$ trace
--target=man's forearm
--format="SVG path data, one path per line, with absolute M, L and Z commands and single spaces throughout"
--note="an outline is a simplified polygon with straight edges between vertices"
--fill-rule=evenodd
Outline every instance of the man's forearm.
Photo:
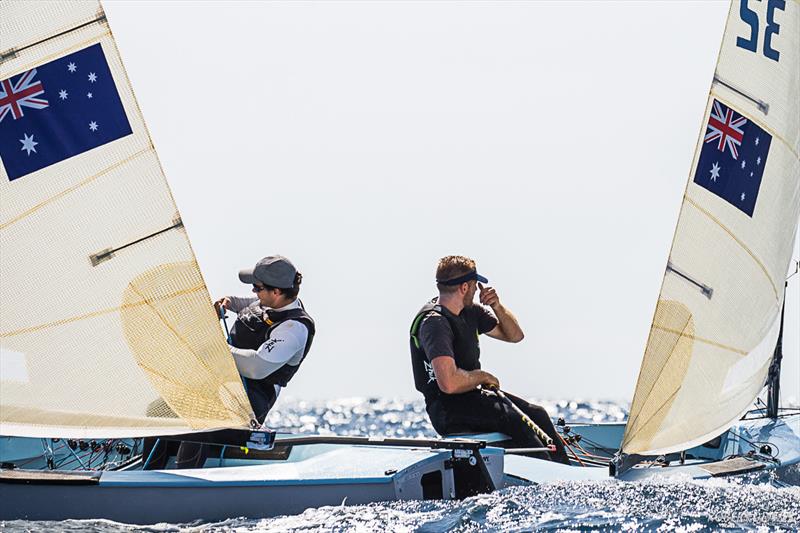
M 506 307 L 499 303 L 492 308 L 498 320 L 498 325 L 501 329 L 506 339 L 510 342 L 519 342 L 524 338 L 524 334 L 515 316 Z
M 488 375 L 485 371 L 477 370 L 467 371 L 462 369 L 458 369 L 453 376 L 455 379 L 451 381 L 450 389 L 442 391 L 448 394 L 459 394 L 471 391 L 475 389 L 480 385 L 488 381 L 487 377 Z

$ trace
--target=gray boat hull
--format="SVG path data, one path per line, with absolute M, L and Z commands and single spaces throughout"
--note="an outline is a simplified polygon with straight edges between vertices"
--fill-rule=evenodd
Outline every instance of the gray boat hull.
M 459 468 L 452 467 L 452 452 L 424 449 L 335 446 L 320 445 L 316 450 L 303 450 L 302 456 L 289 461 L 187 470 L 143 471 L 113 471 L 66 476 L 45 471 L 8 471 L 0 483 L 0 520 L 107 519 L 125 523 L 152 524 L 160 522 L 179 523 L 198 521 L 213 521 L 242 516 L 257 518 L 300 513 L 310 507 L 359 504 L 381 501 L 455 498 L 458 493 Z M 503 451 L 490 447 L 482 451 L 485 465 L 497 487 L 503 482 Z

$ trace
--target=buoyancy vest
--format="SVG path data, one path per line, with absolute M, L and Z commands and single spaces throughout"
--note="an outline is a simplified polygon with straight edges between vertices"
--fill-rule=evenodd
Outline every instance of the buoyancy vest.
M 434 298 L 419 310 L 414 319 L 410 331 L 410 347 L 413 371 L 416 389 L 423 394 L 427 404 L 446 394 L 440 390 L 434 374 L 432 365 L 421 344 L 419 337 L 419 332 L 423 321 L 430 315 L 437 314 L 444 317 L 448 322 L 453 334 L 453 346 L 455 363 L 458 368 L 469 371 L 480 369 L 479 355 L 480 357 L 479 334 L 477 325 L 468 323 L 462 316 L 455 315 L 445 307 L 438 304 L 438 298 Z
M 260 385 L 278 386 L 285 387 L 297 371 L 309 352 L 315 335 L 315 323 L 305 310 L 300 301 L 300 307 L 281 311 L 263 308 L 257 300 L 239 312 L 230 332 L 231 344 L 237 348 L 258 350 L 270 337 L 273 330 L 280 324 L 289 320 L 294 320 L 306 326 L 308 333 L 302 357 L 296 365 L 285 364 L 277 370 L 261 380 L 248 380 L 252 382 L 256 382 Z

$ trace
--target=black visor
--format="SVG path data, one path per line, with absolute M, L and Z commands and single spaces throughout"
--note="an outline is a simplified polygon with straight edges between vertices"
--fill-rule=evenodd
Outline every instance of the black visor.
M 440 284 L 448 286 L 458 285 L 465 282 L 476 280 L 482 283 L 488 283 L 488 279 L 480 275 L 475 269 L 459 277 L 448 280 L 436 280 L 437 284 Z

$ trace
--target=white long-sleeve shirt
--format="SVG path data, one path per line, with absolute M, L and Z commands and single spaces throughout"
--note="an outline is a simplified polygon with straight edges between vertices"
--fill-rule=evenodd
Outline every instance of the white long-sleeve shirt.
M 294 320 L 288 320 L 276 326 L 272 331 L 269 338 L 256 350 L 230 347 L 237 369 L 242 376 L 253 379 L 262 379 L 268 376 L 286 364 L 294 366 L 298 365 L 302 359 L 308 335 L 308 328 L 303 324 Z M 230 309 L 237 313 L 257 300 L 256 298 L 228 297 L 230 301 Z M 298 299 L 291 303 L 274 311 L 283 311 L 302 307 Z

